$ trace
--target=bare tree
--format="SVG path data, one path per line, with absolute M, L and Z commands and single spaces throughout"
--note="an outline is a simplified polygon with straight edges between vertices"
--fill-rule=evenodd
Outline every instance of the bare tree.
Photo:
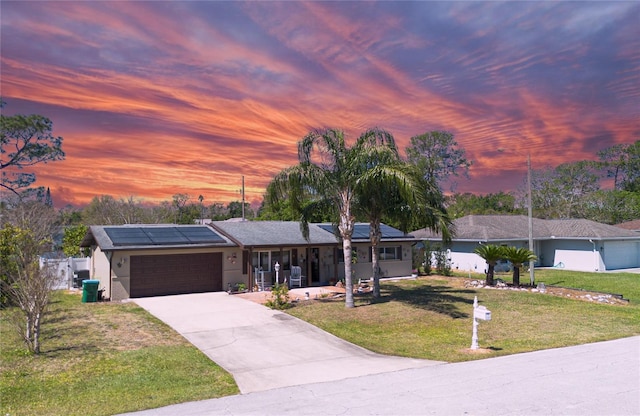
M 8 302 L 17 307 L 18 313 L 12 315 L 17 328 L 29 351 L 35 354 L 40 354 L 40 338 L 42 321 L 49 303 L 51 293 L 58 283 L 60 276 L 56 276 L 54 269 L 47 267 L 40 268 L 39 261 L 39 256 L 51 248 L 51 238 L 56 219 L 55 211 L 50 207 L 38 202 L 23 202 L 14 207 L 3 220 L 7 221 L 0 230 L 0 285 L 2 292 L 8 296 Z

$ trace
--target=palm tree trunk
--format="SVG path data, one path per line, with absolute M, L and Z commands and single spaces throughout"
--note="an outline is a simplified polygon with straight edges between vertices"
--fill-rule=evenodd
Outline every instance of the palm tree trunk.
M 491 286 L 493 286 L 494 282 L 494 264 L 490 264 L 492 263 L 488 264 L 488 267 L 486 279 L 486 285 Z
M 343 247 L 345 270 L 345 308 L 354 308 L 352 269 L 352 237 L 355 220 L 352 216 L 350 203 L 349 194 L 345 192 L 341 195 L 342 209 L 340 215 L 340 220 L 339 229 L 343 243 Z
M 343 238 L 343 247 L 345 270 L 345 308 L 354 308 L 353 290 L 352 267 L 351 261 L 352 259 L 352 246 L 351 237 L 347 238 Z
M 517 287 L 518 286 L 520 286 L 520 266 L 514 264 L 513 277 L 513 285 Z
M 373 288 L 373 298 L 380 298 L 380 270 L 378 256 L 378 245 L 381 239 L 380 225 L 379 223 L 375 223 L 370 225 L 371 229 L 370 237 L 372 246 L 371 245 L 372 266 Z

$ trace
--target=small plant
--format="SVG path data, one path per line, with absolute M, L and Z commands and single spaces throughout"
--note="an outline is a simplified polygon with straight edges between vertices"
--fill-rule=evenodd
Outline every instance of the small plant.
M 439 250 L 434 252 L 434 256 L 436 264 L 436 272 L 440 275 L 447 276 L 451 276 L 452 272 L 451 263 L 446 251 Z
M 242 292 L 246 290 L 246 288 L 247 288 L 245 283 L 238 283 L 237 286 L 237 291 Z
M 272 296 L 265 304 L 269 308 L 280 310 L 287 309 L 291 307 L 289 300 L 288 287 L 285 285 L 275 284 L 272 288 L 271 292 Z
M 418 271 L 426 275 L 430 275 L 432 272 L 432 250 L 431 245 L 429 241 L 423 241 L 424 248 L 420 249 L 414 249 L 413 253 L 412 264 L 413 269 L 418 269 Z

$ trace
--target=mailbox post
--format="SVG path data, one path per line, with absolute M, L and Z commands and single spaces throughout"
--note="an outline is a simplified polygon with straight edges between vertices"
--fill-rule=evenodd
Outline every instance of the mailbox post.
M 472 342 L 471 349 L 475 350 L 479 348 L 478 343 L 478 336 L 477 332 L 478 326 L 478 320 L 483 320 L 487 321 L 491 320 L 491 312 L 484 306 L 478 306 L 477 296 L 475 296 L 474 299 L 473 325 Z

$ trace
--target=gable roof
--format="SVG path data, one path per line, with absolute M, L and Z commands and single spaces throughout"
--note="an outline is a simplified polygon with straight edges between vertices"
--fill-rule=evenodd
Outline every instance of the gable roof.
M 521 215 L 470 215 L 453 220 L 454 228 L 454 241 L 495 241 L 528 240 L 528 217 Z M 560 219 L 548 220 L 533 218 L 532 225 L 533 236 L 534 240 L 558 239 L 635 239 L 639 237 L 638 233 L 584 219 Z M 432 240 L 441 239 L 441 235 L 423 229 L 409 233 L 419 239 Z

